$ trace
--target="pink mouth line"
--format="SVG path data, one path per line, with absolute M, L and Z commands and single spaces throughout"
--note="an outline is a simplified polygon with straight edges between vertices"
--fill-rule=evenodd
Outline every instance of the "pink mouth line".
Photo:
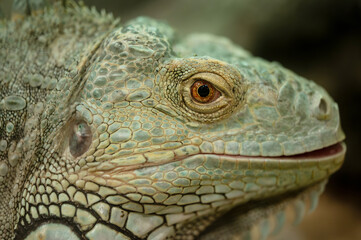
M 335 144 L 328 147 L 313 151 L 305 153 L 293 155 L 285 156 L 286 155 L 280 156 L 273 156 L 275 157 L 267 156 L 257 156 L 235 155 L 224 154 L 204 153 L 200 153 L 182 156 L 175 157 L 173 160 L 169 161 L 162 162 L 152 163 L 147 162 L 139 165 L 120 166 L 115 169 L 106 171 L 104 172 L 125 172 L 147 167 L 153 167 L 168 163 L 181 161 L 191 157 L 199 155 L 199 156 L 204 155 L 212 155 L 222 157 L 227 157 L 236 161 L 248 160 L 255 159 L 263 159 L 284 161 L 291 160 L 291 161 L 296 160 L 302 161 L 305 160 L 309 160 L 333 157 L 338 155 L 345 151 L 346 148 L 344 142 L 340 142 Z M 105 171 L 101 170 L 103 172 Z
M 316 159 L 335 156 L 339 154 L 344 151 L 345 153 L 345 145 L 343 142 L 339 142 L 330 146 L 320 149 L 309 152 L 292 155 L 270 156 L 254 156 L 240 155 L 218 154 L 212 154 L 210 155 L 215 155 L 231 157 L 235 157 L 239 159 L 258 159 L 283 160 L 307 160 Z M 208 153 L 200 153 L 203 154 L 210 154 Z
M 205 153 L 201 153 L 198 155 L 215 155 L 234 158 L 238 159 L 259 159 L 280 160 L 280 161 L 287 160 L 308 160 L 324 158 L 335 156 L 343 152 L 345 153 L 346 146 L 343 142 L 339 142 L 337 143 L 327 147 L 309 152 L 302 153 L 293 155 L 269 156 L 259 156 L 237 155 L 223 154 Z M 186 156 L 189 157 L 191 156 Z
M 334 155 L 336 155 L 343 151 L 345 147 L 341 142 L 340 142 L 330 146 L 320 149 L 305 153 L 287 156 L 282 156 L 279 158 L 283 158 L 302 159 L 319 158 L 328 157 Z

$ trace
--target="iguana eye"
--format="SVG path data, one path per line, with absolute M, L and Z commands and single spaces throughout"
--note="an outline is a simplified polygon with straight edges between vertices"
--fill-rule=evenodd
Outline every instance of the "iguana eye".
M 73 157 L 77 157 L 81 155 L 87 151 L 91 143 L 92 137 L 91 129 L 90 128 L 87 124 L 86 122 L 82 121 L 74 124 L 71 130 L 70 136 L 69 139 L 69 150 Z
M 206 81 L 202 80 L 196 80 L 191 87 L 191 96 L 197 101 L 201 103 L 208 103 L 212 102 L 218 98 L 221 95 L 219 91 L 210 83 Z
M 221 111 L 228 106 L 233 100 L 233 96 L 232 89 L 226 79 L 219 75 L 214 73 L 204 72 L 200 72 L 202 73 L 197 73 L 185 80 L 180 84 L 180 94 L 187 110 L 193 111 L 195 113 L 208 114 L 212 114 Z

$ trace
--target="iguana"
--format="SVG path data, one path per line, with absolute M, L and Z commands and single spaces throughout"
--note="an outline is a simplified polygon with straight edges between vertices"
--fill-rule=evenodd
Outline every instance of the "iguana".
M 342 165 L 346 149 L 337 105 L 322 87 L 299 76 L 276 63 L 257 58 L 225 38 L 206 34 L 179 35 L 165 23 L 144 17 L 140 17 L 123 24 L 111 15 L 71 1 L 46 7 L 47 1 L 15 1 L 14 21 L 2 20 L 0 27 L 0 239 L 54 239 L 58 240 L 93 239 L 111 240 L 132 239 L 264 239 L 279 232 L 286 221 L 299 222 L 308 209 L 314 209 L 328 177 Z M 288 216 L 286 209 L 295 209 L 294 213 Z

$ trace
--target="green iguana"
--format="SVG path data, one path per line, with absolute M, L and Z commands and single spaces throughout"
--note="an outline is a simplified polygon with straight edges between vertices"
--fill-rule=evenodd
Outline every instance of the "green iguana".
M 309 209 L 313 209 L 328 177 L 341 166 L 345 154 L 344 135 L 341 129 L 337 105 L 321 87 L 274 63 L 255 57 L 225 38 L 206 34 L 177 35 L 167 24 L 143 16 L 123 24 L 111 15 L 69 1 L 43 8 L 49 2 L 42 0 L 19 0 L 14 3 L 14 21 L 2 20 L 0 27 L 0 239 L 50 239 L 54 240 L 97 239 L 106 240 L 143 239 L 264 239 L 280 231 L 285 222 L 298 223 Z M 287 216 L 286 209 L 291 209 L 295 212 Z

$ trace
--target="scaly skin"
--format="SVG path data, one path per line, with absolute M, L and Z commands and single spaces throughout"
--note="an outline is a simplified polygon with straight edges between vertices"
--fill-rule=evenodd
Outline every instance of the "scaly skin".
M 335 145 L 344 139 L 340 124 L 337 105 L 322 88 L 275 63 L 271 63 L 254 57 L 226 39 L 210 35 L 198 34 L 177 38 L 172 28 L 165 24 L 148 18 L 138 18 L 122 26 L 111 15 L 101 14 L 73 4 L 66 8 L 58 6 L 16 22 L 5 22 L 0 25 L 0 231 L 0 239 L 193 239 L 197 237 L 204 239 L 237 239 L 243 237 L 262 238 L 281 227 L 285 209 L 291 205 L 296 207 L 296 221 L 300 220 L 304 212 L 306 197 L 310 199 L 312 209 L 327 178 L 341 166 L 345 151 L 344 144 Z M 193 82 L 206 81 L 216 93 L 211 101 L 200 103 L 192 94 Z M 228 218 L 232 212 L 236 217 Z M 324 151 L 315 151 L 327 147 Z

